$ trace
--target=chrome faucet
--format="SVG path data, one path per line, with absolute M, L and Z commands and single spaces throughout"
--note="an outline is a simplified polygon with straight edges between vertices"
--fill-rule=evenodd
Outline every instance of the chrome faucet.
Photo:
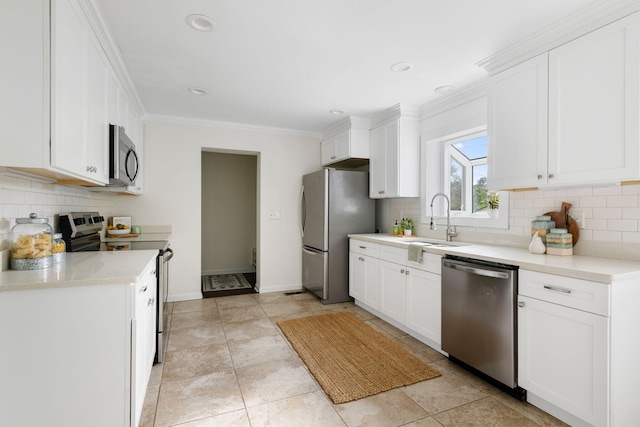
M 437 196 L 441 196 L 444 197 L 447 203 L 447 210 L 446 241 L 452 241 L 453 237 L 457 236 L 457 231 L 456 233 L 455 226 L 450 226 L 450 201 L 447 195 L 443 193 L 438 193 L 433 196 L 430 206 L 431 208 L 430 230 L 436 230 L 436 225 L 434 221 L 433 214 L 433 203 Z

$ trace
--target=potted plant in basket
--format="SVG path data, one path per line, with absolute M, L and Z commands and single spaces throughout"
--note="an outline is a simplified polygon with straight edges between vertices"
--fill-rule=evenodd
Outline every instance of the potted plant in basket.
M 403 231 L 404 235 L 411 235 L 414 228 L 414 224 L 412 219 L 408 218 L 403 218 L 401 222 L 401 227 Z

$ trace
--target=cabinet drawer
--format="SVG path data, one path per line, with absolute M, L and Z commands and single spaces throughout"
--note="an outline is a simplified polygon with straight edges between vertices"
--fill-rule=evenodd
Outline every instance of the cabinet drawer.
M 578 279 L 552 275 L 524 270 L 519 270 L 519 294 L 545 301 L 609 317 L 610 313 L 610 285 Z
M 383 260 L 399 264 L 407 264 L 408 258 L 408 249 L 404 249 L 385 245 L 380 246 L 380 252 L 379 257 Z
M 416 269 L 425 271 L 440 275 L 441 273 L 441 262 L 442 256 L 423 252 L 423 255 L 421 261 L 417 263 L 412 261 L 407 261 L 406 264 L 408 266 Z
M 371 256 L 377 258 L 379 257 L 379 246 L 378 244 L 365 241 L 362 240 L 350 239 L 350 251 L 365 255 Z

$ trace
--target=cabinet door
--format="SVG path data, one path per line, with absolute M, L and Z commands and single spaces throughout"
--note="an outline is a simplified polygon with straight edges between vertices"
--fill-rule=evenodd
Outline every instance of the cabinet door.
M 381 127 L 371 130 L 370 137 L 370 197 L 375 199 L 388 197 L 386 195 L 386 161 L 385 130 L 382 126 Z
M 398 123 L 399 122 L 395 121 L 384 127 L 384 135 L 385 176 L 385 197 L 395 197 L 399 196 L 399 187 L 400 183 L 399 176 L 400 169 L 399 168 Z
M 336 149 L 335 138 L 331 138 L 321 142 L 321 150 L 322 164 L 327 165 L 332 163 L 336 161 Z
M 607 378 L 609 361 L 609 318 L 522 296 L 518 296 L 518 382 L 520 386 L 541 398 L 553 403 L 573 415 L 591 424 L 601 426 L 609 425 L 607 408 L 610 394 Z
M 335 153 L 336 161 L 344 160 L 351 157 L 350 140 L 350 131 L 348 130 L 343 132 L 335 137 Z
M 353 298 L 362 302 L 372 308 L 378 310 L 380 298 L 379 275 L 379 259 L 366 256 L 356 253 L 350 252 L 350 294 Z
M 52 1 L 51 52 L 51 166 L 82 176 L 87 174 L 85 160 L 86 156 L 85 147 L 87 112 L 86 92 L 87 84 L 87 69 L 89 42 L 89 29 L 86 24 L 85 19 L 77 4 L 68 0 Z
M 109 83 L 109 63 L 97 40 L 93 36 L 89 51 L 87 96 L 88 100 L 88 137 L 86 141 L 86 159 L 87 171 L 94 179 L 106 184 L 109 182 L 109 161 L 108 152 L 109 142 L 108 113 Z
M 639 88 L 639 20 L 640 14 L 636 13 L 550 51 L 549 56 L 549 184 L 566 184 L 639 179 L 639 136 L 640 114 L 638 94 Z
M 438 344 L 441 344 L 441 276 L 436 274 L 411 268 L 407 277 L 407 288 L 406 292 L 407 302 L 407 306 L 406 323 L 408 327 Z
M 365 258 L 363 255 L 353 252 L 349 252 L 349 295 L 356 300 L 364 300 L 365 290 L 364 292 L 366 271 L 365 270 Z
M 488 186 L 496 190 L 535 187 L 547 184 L 547 111 L 548 99 L 547 94 L 548 62 L 546 53 L 495 75 L 489 79 L 488 95 Z
M 380 283 L 380 311 L 395 320 L 402 323 L 405 323 L 406 295 L 406 273 L 407 269 L 405 266 L 380 260 L 380 267 L 379 271 Z

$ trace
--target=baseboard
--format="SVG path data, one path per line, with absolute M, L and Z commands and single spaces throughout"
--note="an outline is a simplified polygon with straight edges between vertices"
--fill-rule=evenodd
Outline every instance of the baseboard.
M 256 269 L 251 266 L 247 267 L 239 268 L 224 269 L 208 270 L 204 270 L 201 272 L 201 276 L 210 275 L 234 274 L 239 273 L 255 273 Z
M 202 299 L 202 295 L 200 291 L 196 292 L 198 293 L 187 293 L 175 295 L 170 295 L 167 300 L 169 302 L 174 302 L 191 300 L 195 300 Z
M 284 292 L 287 291 L 298 291 L 303 290 L 301 284 L 275 285 L 269 286 L 261 284 L 260 285 L 256 284 L 257 292 L 262 293 Z

